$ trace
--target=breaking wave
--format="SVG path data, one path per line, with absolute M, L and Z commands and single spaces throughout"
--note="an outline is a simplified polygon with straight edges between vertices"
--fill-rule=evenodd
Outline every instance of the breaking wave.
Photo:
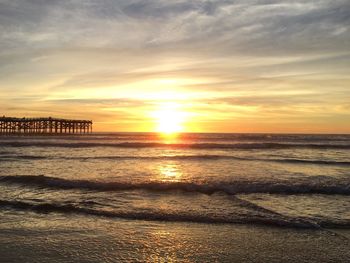
M 183 213 L 179 213 L 160 211 L 112 211 L 80 206 L 75 204 L 40 203 L 33 203 L 21 201 L 16 201 L 0 200 L 0 207 L 18 210 L 32 211 L 38 213 L 56 213 L 73 214 L 89 216 L 95 216 L 113 218 L 118 218 L 132 220 L 163 221 L 172 222 L 183 222 L 206 223 L 211 224 L 215 223 L 232 224 L 254 224 L 276 226 L 281 227 L 304 228 L 338 227 L 345 228 L 350 227 L 350 221 L 331 221 L 333 220 L 311 221 L 306 218 L 299 217 L 277 216 L 265 215 L 265 216 L 254 213 L 245 216 L 235 215 L 226 216 L 224 215 L 218 216 L 212 215 Z
M 222 155 L 209 155 L 204 154 L 200 155 L 174 155 L 152 156 L 72 156 L 68 157 L 64 156 L 50 156 L 28 155 L 4 155 L 0 157 L 0 161 L 6 161 L 29 160 L 45 160 L 50 159 L 61 160 L 59 159 L 68 160 L 190 160 L 221 160 L 225 159 L 230 160 L 253 161 L 275 162 L 282 163 L 308 164 L 327 165 L 350 166 L 350 161 L 319 160 L 293 159 L 278 159 L 256 158 L 249 158 L 236 156 Z
M 49 188 L 58 189 L 84 189 L 96 191 L 112 191 L 135 190 L 162 191 L 174 191 L 195 192 L 209 195 L 218 192 L 222 192 L 230 195 L 248 193 L 259 193 L 282 194 L 288 195 L 301 194 L 350 195 L 350 182 L 328 181 L 314 181 L 298 183 L 276 182 L 243 181 L 227 182 L 216 182 L 205 184 L 186 182 L 149 182 L 139 183 L 117 182 L 107 182 L 83 180 L 71 180 L 54 177 L 25 175 L 18 175 L 16 176 L 4 176 L 0 177 L 0 183 Z
M 224 216 L 218 217 L 206 215 L 196 215 L 184 213 L 171 213 L 156 211 L 109 211 L 83 207 L 71 204 L 40 203 L 38 204 L 20 201 L 14 201 L 0 200 L 0 207 L 4 208 L 9 208 L 19 210 L 27 210 L 39 213 L 50 213 L 54 212 L 58 213 L 87 215 L 134 220 L 161 221 L 180 222 L 212 223 L 228 223 L 226 224 L 234 223 L 247 224 L 251 223 L 268 225 L 292 227 L 303 228 L 319 228 L 320 226 L 302 219 L 274 218 L 266 218 L 257 216 L 255 217 L 226 217 Z

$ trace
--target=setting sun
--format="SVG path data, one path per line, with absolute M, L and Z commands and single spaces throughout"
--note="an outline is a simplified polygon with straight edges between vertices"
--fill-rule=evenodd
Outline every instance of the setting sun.
M 243 262 L 350 262 L 350 0 L 115 0 L 0 0 L 0 262 Z
M 160 105 L 159 109 L 157 110 L 152 114 L 157 123 L 156 130 L 158 132 L 166 134 L 171 134 L 181 132 L 184 130 L 184 123 L 186 118 L 186 114 L 180 109 L 180 105 L 176 103 L 168 102 Z

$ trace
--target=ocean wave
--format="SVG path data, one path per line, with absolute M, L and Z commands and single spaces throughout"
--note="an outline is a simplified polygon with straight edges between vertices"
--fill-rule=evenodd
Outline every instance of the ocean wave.
M 4 155 L 0 157 L 0 161 L 3 160 L 5 161 L 8 160 L 33 160 L 54 159 L 59 160 L 61 159 L 66 160 L 144 160 L 201 160 L 230 159 L 244 159 L 237 157 L 232 156 L 216 155 L 208 155 L 202 154 L 204 155 L 176 155 L 142 156 L 86 156 L 72 156 L 68 157 L 64 156 L 50 156 L 28 155 Z
M 303 228 L 314 228 L 318 229 L 323 227 L 338 228 L 350 228 L 350 220 L 344 220 L 312 220 L 308 218 L 298 217 L 293 217 L 281 215 L 264 215 L 255 213 L 243 215 L 220 215 L 192 214 L 185 211 L 184 212 L 148 211 L 117 211 L 105 210 L 82 206 L 74 204 L 45 203 L 35 203 L 13 200 L 0 200 L 0 208 L 21 210 L 47 214 L 48 213 L 53 213 L 74 214 L 88 216 L 93 216 L 134 220 L 160 221 L 173 222 L 189 222 L 198 223 L 221 224 L 251 224 L 275 226 L 280 227 Z
M 268 160 L 279 162 L 289 163 L 304 164 L 309 164 L 328 165 L 334 165 L 345 166 L 349 166 L 350 164 L 350 162 L 348 161 L 340 161 L 322 160 L 314 160 L 296 159 L 270 159 Z M 266 160 L 265 158 L 264 160 Z
M 12 147 L 55 147 L 78 148 L 106 147 L 127 148 L 178 148 L 201 149 L 248 149 L 288 149 L 299 148 L 322 149 L 350 149 L 350 144 L 332 144 L 292 143 L 267 143 L 269 142 L 261 143 L 213 143 L 170 143 L 148 142 L 129 142 L 107 143 L 81 142 L 54 142 L 32 141 L 4 141 L 6 142 L 1 142 L 1 146 Z
M 49 160 L 53 159 L 58 160 L 153 160 L 157 161 L 168 160 L 195 160 L 234 160 L 243 161 L 276 162 L 280 163 L 303 164 L 327 165 L 344 166 L 350 166 L 350 161 L 319 160 L 293 159 L 279 159 L 257 158 L 252 158 L 236 156 L 224 155 L 214 155 L 200 154 L 198 155 L 170 155 L 148 156 L 82 156 L 51 156 L 29 155 L 4 155 L 0 156 L 0 161 L 32 160 Z
M 3 155 L 1 156 L 0 157 L 0 161 L 8 161 L 25 160 L 41 160 L 48 159 L 52 159 L 55 157 L 45 156 L 27 155 Z
M 350 142 L 350 135 L 332 134 L 325 135 L 319 134 L 280 134 L 240 133 L 181 133 L 176 137 L 182 141 L 195 141 L 199 142 L 204 140 L 212 142 L 219 141 L 233 142 L 242 141 L 248 141 L 253 142 L 253 141 L 276 142 L 329 142 Z M 2 136 L 1 141 L 12 141 L 15 136 L 18 139 L 28 138 L 37 140 L 46 139 L 63 139 L 66 141 L 153 141 L 161 139 L 160 133 L 120 133 L 97 133 L 80 135 L 78 134 L 74 134 L 50 135 L 49 137 L 46 135 L 28 135 L 18 136 L 14 135 L 10 136 Z
M 21 201 L 9 200 L 0 200 L 0 207 L 13 209 L 30 211 L 38 213 L 53 213 L 76 214 L 91 216 L 95 216 L 133 220 L 161 221 L 176 222 L 185 222 L 204 223 L 247 224 L 256 224 L 286 227 L 301 228 L 319 228 L 320 226 L 313 222 L 306 220 L 281 216 L 282 217 L 267 217 L 255 215 L 247 216 L 243 217 L 238 215 L 236 216 L 213 216 L 201 214 L 178 213 L 161 211 L 114 211 L 90 208 L 80 206 L 73 204 L 39 203 L 32 203 Z
M 327 180 L 321 181 L 320 180 L 300 183 L 282 182 L 246 181 L 224 182 L 219 182 L 203 184 L 187 182 L 146 182 L 142 183 L 116 182 L 107 182 L 83 180 L 70 180 L 61 178 L 44 176 L 44 175 L 37 176 L 27 175 L 18 175 L 16 176 L 4 176 L 0 177 L 0 183 L 13 184 L 17 184 L 25 186 L 43 187 L 47 188 L 62 189 L 84 189 L 96 191 L 112 191 L 135 190 L 162 191 L 173 191 L 194 192 L 206 194 L 210 195 L 217 192 L 222 192 L 231 195 L 238 194 L 259 193 L 282 194 L 290 195 L 297 194 L 305 194 L 350 195 L 350 182 L 331 181 Z

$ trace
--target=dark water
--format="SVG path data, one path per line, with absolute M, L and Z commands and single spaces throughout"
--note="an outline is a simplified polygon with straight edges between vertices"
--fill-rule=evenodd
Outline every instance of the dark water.
M 161 137 L 155 134 L 124 133 L 122 134 L 95 134 L 87 136 L 39 137 L 0 137 L 0 210 L 5 211 L 18 211 L 45 214 L 55 213 L 93 217 L 120 218 L 131 220 L 139 220 L 183 222 L 271 225 L 281 227 L 306 228 L 350 228 L 350 135 L 281 135 L 259 134 L 184 134 L 175 138 Z

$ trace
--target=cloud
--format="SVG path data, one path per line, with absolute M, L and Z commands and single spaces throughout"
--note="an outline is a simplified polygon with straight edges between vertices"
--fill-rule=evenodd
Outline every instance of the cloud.
M 138 115 L 154 106 L 155 100 L 146 97 L 143 102 L 136 98 L 142 93 L 156 95 L 163 89 L 191 95 L 193 110 L 206 114 L 220 111 L 227 120 L 234 118 L 235 111 L 246 117 L 256 114 L 265 119 L 283 112 L 296 119 L 303 120 L 303 110 L 311 116 L 331 115 L 336 119 L 343 119 L 349 114 L 348 95 L 350 68 L 350 3 L 346 0 L 281 1 L 273 0 L 256 0 L 212 1 L 206 0 L 184 1 L 151 0 L 147 1 L 136 0 L 124 1 L 120 0 L 80 1 L 58 0 L 47 1 L 41 0 L 1 0 L 0 5 L 0 111 L 22 114 L 27 113 L 26 108 L 32 108 L 34 115 L 49 113 L 66 114 L 64 109 L 73 110 L 77 106 L 81 107 L 80 115 L 85 112 L 103 120 L 116 116 L 122 120 L 141 119 Z M 153 84 L 160 80 L 178 80 L 176 85 L 165 81 L 163 85 Z M 24 100 L 21 107 L 15 106 L 15 98 Z M 232 114 L 226 111 L 233 108 Z M 88 108 L 95 108 L 95 113 Z
M 27 48 L 48 47 L 83 46 L 100 47 L 129 47 L 140 48 L 154 45 L 163 47 L 174 45 L 178 48 L 191 48 L 201 44 L 205 51 L 203 40 L 211 47 L 218 46 L 232 52 L 250 52 L 259 53 L 268 51 L 272 54 L 279 52 L 309 52 L 313 49 L 319 50 L 335 48 L 348 51 L 345 41 L 349 41 L 349 18 L 350 6 L 348 1 L 271 1 L 166 1 L 162 0 L 138 1 L 24 1 L 15 0 L 1 3 L 0 21 L 2 30 L 1 45 L 10 48 L 16 48 L 24 44 Z

